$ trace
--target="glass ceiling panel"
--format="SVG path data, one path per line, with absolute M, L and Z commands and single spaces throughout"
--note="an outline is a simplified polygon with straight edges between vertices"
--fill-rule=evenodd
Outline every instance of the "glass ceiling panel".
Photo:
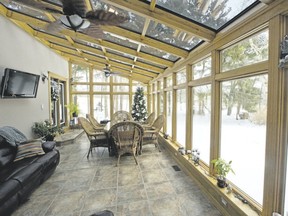
M 141 67 L 137 66 L 134 66 L 134 68 L 146 71 L 151 73 L 151 75 L 156 74 L 157 74 L 158 76 L 159 72 L 156 72 L 148 68 Z
M 190 50 L 201 42 L 201 40 L 200 39 L 188 34 L 187 33 L 182 31 L 182 32 L 175 29 L 173 29 L 163 24 L 155 22 L 156 21 L 150 21 L 148 29 L 146 35 L 147 35 L 152 38 L 157 39 L 164 42 L 172 45 L 186 50 Z
M 82 40 L 78 39 L 75 39 L 75 43 L 76 42 L 83 45 L 87 46 L 92 47 L 94 48 L 102 51 L 101 46 L 97 45 L 97 44 Z
M 258 0 L 157 0 L 157 6 L 159 6 L 194 21 L 198 22 L 211 28 L 217 30 L 223 26 L 242 12 Z M 151 3 L 151 0 L 146 1 Z
M 133 13 L 132 12 L 121 9 L 106 3 L 101 2 L 98 0 L 92 0 L 93 8 L 96 9 L 103 9 L 109 11 L 116 11 L 120 14 L 123 14 L 130 17 L 129 21 L 119 25 L 120 26 L 123 28 L 127 29 L 134 32 L 141 33 L 143 29 L 145 21 L 145 18 Z
M 130 59 L 134 59 L 134 56 L 127 54 L 123 52 L 118 52 L 118 51 L 107 48 L 106 49 L 109 53 L 118 55 L 119 56 L 125 57 Z
M 40 12 L 40 11 L 21 4 L 17 4 L 16 2 L 8 0 L 1 0 L 1 3 L 6 7 L 11 10 L 16 11 L 20 13 L 25 14 L 32 17 L 46 21 L 49 21 L 49 18 L 42 12 Z
M 134 49 L 135 51 L 138 47 L 138 44 L 132 42 L 127 39 L 121 38 L 120 37 L 110 33 L 104 33 L 104 39 L 106 40 L 117 44 L 123 46 Z
M 133 66 L 129 63 L 125 62 L 115 59 L 110 59 L 111 62 L 115 62 L 119 63 L 130 66 L 132 67 Z M 126 68 L 126 70 L 127 70 L 127 69 Z
M 162 51 L 158 49 L 157 49 L 144 45 L 141 46 L 141 51 L 145 52 L 145 53 L 149 54 L 162 58 L 175 62 L 178 58 L 178 57 Z
M 137 61 L 143 63 L 157 67 L 162 69 L 166 69 L 167 67 L 160 65 L 159 65 L 155 63 L 150 62 L 140 58 L 137 58 Z
M 91 55 L 97 57 L 104 59 L 106 59 L 101 55 L 99 55 L 89 51 L 86 51 L 82 50 L 83 53 Z

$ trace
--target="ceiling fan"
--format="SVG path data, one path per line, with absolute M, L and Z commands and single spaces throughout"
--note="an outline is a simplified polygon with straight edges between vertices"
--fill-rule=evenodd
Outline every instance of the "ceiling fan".
M 103 68 L 103 71 L 106 78 L 107 76 L 107 78 L 111 76 L 112 75 L 119 74 L 116 72 L 112 72 L 107 63 L 105 66 L 105 68 Z
M 128 21 L 129 17 L 118 13 L 117 11 L 113 12 L 102 10 L 93 10 L 89 11 L 85 0 L 59 0 L 62 4 L 62 11 L 53 8 L 47 3 L 37 0 L 12 0 L 15 2 L 23 4 L 37 9 L 44 10 L 49 12 L 61 14 L 60 18 L 53 22 L 47 25 L 46 30 L 49 32 L 56 33 L 66 28 L 82 32 L 90 36 L 98 38 L 103 38 L 103 32 L 100 26 L 103 25 L 108 25 L 115 26 Z

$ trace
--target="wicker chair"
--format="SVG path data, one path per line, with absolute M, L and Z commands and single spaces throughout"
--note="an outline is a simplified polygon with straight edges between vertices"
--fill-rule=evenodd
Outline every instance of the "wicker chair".
M 161 151 L 161 150 L 158 143 L 158 139 L 160 131 L 164 125 L 165 117 L 164 115 L 159 115 L 153 123 L 151 127 L 144 127 L 144 133 L 143 137 L 142 144 L 140 147 L 140 155 L 142 152 L 142 146 L 145 145 L 150 144 L 154 144 L 158 149 L 160 153 Z
M 115 124 L 110 128 L 109 133 L 109 137 L 113 139 L 117 153 L 118 157 L 117 166 L 119 165 L 120 157 L 125 154 L 127 153 L 131 153 L 132 154 L 137 165 L 138 165 L 137 159 L 136 158 L 136 154 L 139 149 L 140 144 L 141 144 L 143 133 L 144 132 L 143 127 L 139 124 L 135 122 L 130 121 L 126 121 L 124 122 L 120 122 Z
M 126 111 L 118 111 L 114 113 L 111 118 L 111 125 L 113 125 L 119 122 L 128 121 L 133 121 L 133 119 L 130 113 Z
M 88 118 L 88 119 L 93 126 L 96 130 L 100 129 L 104 129 L 105 125 L 101 124 L 93 117 L 89 114 L 86 114 L 86 118 Z
M 141 123 L 142 126 L 147 127 L 151 127 L 155 119 L 155 112 L 152 112 L 143 123 Z
M 107 147 L 110 155 L 110 146 L 109 141 L 107 136 L 107 132 L 106 132 L 102 129 L 95 129 L 93 126 L 86 118 L 82 117 L 78 117 L 78 121 L 79 121 L 87 136 L 90 142 L 90 147 L 87 156 L 88 159 L 91 152 L 92 154 L 92 149 L 98 147 Z

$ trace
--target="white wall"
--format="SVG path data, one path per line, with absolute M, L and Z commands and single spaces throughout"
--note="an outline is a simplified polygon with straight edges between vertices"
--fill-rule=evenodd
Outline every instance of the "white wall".
M 0 67 L 6 67 L 40 75 L 45 72 L 46 76 L 48 71 L 56 73 L 64 77 L 68 77 L 68 62 L 55 53 L 50 49 L 42 44 L 6 18 L 0 16 L 0 30 L 1 28 L 0 37 Z M 24 133 L 28 138 L 32 138 L 33 136 L 31 129 L 33 122 L 45 120 L 49 118 L 49 113 L 48 84 L 47 79 L 45 83 L 40 78 L 38 89 L 37 98 L 19 99 L 0 99 L 0 127 L 5 126 L 11 126 L 15 127 Z M 0 77 L 1 82 L 2 77 Z

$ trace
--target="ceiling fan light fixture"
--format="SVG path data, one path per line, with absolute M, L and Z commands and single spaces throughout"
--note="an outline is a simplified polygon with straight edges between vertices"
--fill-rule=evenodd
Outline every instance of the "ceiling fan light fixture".
M 76 31 L 81 28 L 82 29 L 88 28 L 90 26 L 90 22 L 88 20 L 82 19 L 79 15 L 75 14 L 73 15 L 67 16 L 69 15 L 64 15 L 60 17 L 60 21 L 66 26 Z
M 111 73 L 110 75 L 110 72 L 106 71 L 104 71 L 105 78 L 106 76 L 107 78 L 110 77 Z

